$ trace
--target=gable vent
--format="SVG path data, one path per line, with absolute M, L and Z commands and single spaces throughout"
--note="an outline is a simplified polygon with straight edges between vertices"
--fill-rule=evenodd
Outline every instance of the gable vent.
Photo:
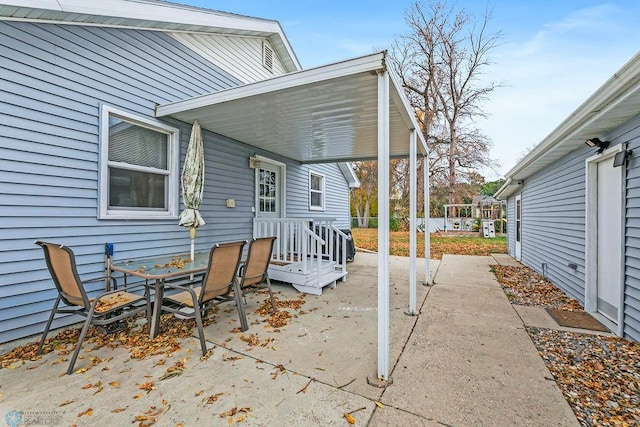
M 263 41 L 262 46 L 263 47 L 262 58 L 263 66 L 271 72 L 273 72 L 273 60 L 274 54 L 273 50 L 267 41 Z

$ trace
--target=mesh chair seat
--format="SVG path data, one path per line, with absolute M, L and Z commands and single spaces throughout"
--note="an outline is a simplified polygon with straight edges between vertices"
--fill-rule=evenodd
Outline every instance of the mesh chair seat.
M 103 297 L 100 297 L 94 311 L 101 314 L 107 314 L 144 299 L 144 297 L 133 293 L 122 291 L 117 291 L 119 292 L 104 295 Z M 93 303 L 96 299 L 91 298 L 89 303 Z
M 165 300 L 168 300 L 177 304 L 193 308 L 193 301 L 192 294 L 188 291 L 183 291 L 178 293 L 165 297 Z M 195 293 L 196 299 L 199 299 L 200 294 L 202 287 L 196 287 L 192 289 Z

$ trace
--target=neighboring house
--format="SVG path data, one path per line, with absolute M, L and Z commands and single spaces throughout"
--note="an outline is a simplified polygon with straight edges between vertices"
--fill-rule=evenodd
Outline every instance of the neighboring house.
M 640 54 L 637 54 L 511 170 L 506 175 L 507 182 L 496 194 L 497 198 L 507 199 L 508 239 L 509 253 L 550 280 L 570 296 L 576 299 L 614 332 L 629 339 L 640 341 L 640 161 Z
M 104 272 L 104 244 L 114 243 L 114 260 L 189 251 L 189 231 L 177 225 L 181 204 L 179 177 L 194 118 L 159 113 L 160 107 L 186 100 L 190 102 L 214 94 L 227 94 L 230 88 L 254 88 L 256 83 L 287 75 L 305 77 L 278 22 L 155 1 L 102 0 L 98 2 L 82 0 L 21 0 L 0 3 L 0 309 L 0 343 L 40 333 L 57 296 L 40 249 L 33 242 L 38 239 L 66 244 L 74 249 L 81 277 L 96 277 Z M 349 228 L 349 188 L 359 184 L 349 164 L 341 159 L 359 157 L 322 146 L 322 138 L 330 139 L 322 125 L 312 130 L 317 137 L 312 145 L 287 133 L 293 127 L 279 121 L 279 115 L 301 111 L 304 106 L 274 101 L 252 106 L 272 116 L 264 118 L 248 107 L 232 111 L 200 112 L 205 144 L 205 191 L 201 212 L 206 224 L 197 231 L 196 249 L 206 251 L 215 243 L 277 233 L 277 249 L 285 267 L 293 263 L 284 253 L 294 251 L 295 237 L 328 242 L 317 251 L 332 251 L 329 240 L 341 236 L 337 231 L 326 233 L 327 229 Z M 309 270 L 298 288 L 319 294 L 322 287 L 346 276 L 346 266 L 339 259 L 325 271 Z M 301 151 L 322 156 L 306 157 L 266 138 L 269 131 L 283 143 L 299 143 Z M 264 138 L 264 145 L 225 129 L 226 123 Z M 345 64 L 358 67 L 385 60 L 381 54 Z M 311 87 L 318 92 L 316 104 L 340 89 Z M 292 273 L 276 269 L 271 276 L 294 282 Z M 331 112 L 342 107 L 336 105 L 317 109 L 331 123 Z M 207 113 L 224 122 L 217 125 L 207 119 Z M 54 327 L 70 323 L 64 318 L 56 320 Z M 327 70 L 344 74 L 340 64 Z

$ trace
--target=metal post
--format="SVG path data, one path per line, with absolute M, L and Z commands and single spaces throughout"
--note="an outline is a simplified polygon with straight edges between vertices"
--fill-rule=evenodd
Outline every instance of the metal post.
M 448 226 L 447 228 L 448 222 L 448 211 L 449 205 L 446 205 L 445 203 L 444 208 L 444 230 L 446 234 L 448 228 Z
M 410 168 L 410 229 L 410 254 L 409 303 L 409 310 L 404 314 L 411 315 L 416 315 L 416 279 L 417 235 L 416 225 L 417 207 L 417 179 L 416 162 L 417 164 L 416 130 L 414 129 L 411 133 L 409 142 L 410 146 L 409 166 Z
M 425 227 L 425 279 L 424 284 L 427 285 L 431 284 L 430 269 L 430 228 L 429 224 L 430 210 L 430 201 L 429 203 L 430 193 L 428 176 L 428 170 L 429 164 L 427 154 L 423 158 L 424 165 L 423 166 L 424 194 L 424 205 Z
M 378 366 L 377 375 L 379 381 L 389 381 L 389 344 L 390 340 L 389 333 L 389 284 L 390 280 L 389 267 L 389 228 L 390 224 L 389 201 L 389 169 L 390 165 L 389 150 L 389 77 L 386 71 L 378 72 Z

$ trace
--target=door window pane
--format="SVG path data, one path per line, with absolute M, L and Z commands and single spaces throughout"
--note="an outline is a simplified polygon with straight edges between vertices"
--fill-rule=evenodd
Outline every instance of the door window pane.
M 259 176 L 259 212 L 264 213 L 277 213 L 277 173 L 274 171 L 264 169 L 260 169 Z

